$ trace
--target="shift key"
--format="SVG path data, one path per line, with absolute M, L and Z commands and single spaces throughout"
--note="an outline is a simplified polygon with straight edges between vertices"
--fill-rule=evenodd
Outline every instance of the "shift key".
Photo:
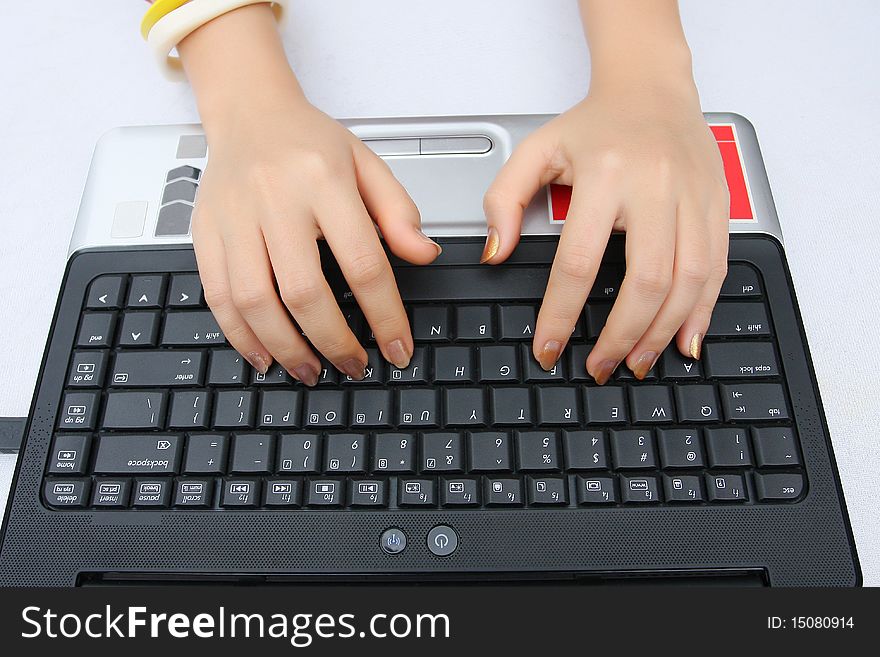
M 770 329 L 765 308 L 763 302 L 726 302 L 722 301 L 717 304 L 713 312 L 707 333 L 708 337 L 729 337 L 766 336 L 770 335 Z
M 94 469 L 95 474 L 175 474 L 179 471 L 184 438 L 179 434 L 165 434 L 153 433 L 151 434 L 99 434 Z
M 196 311 L 194 312 L 169 312 L 166 316 L 162 339 L 162 345 L 179 346 L 196 346 L 205 344 L 209 345 L 224 344 L 225 338 L 211 311 Z
M 120 351 L 116 356 L 110 385 L 117 387 L 159 387 L 182 386 L 199 386 L 204 384 L 204 351 L 136 350 Z

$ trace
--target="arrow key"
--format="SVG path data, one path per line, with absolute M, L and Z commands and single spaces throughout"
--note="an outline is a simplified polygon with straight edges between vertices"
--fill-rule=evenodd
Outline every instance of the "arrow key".
M 121 329 L 118 340 L 119 346 L 126 347 L 155 346 L 157 341 L 159 322 L 159 311 L 145 311 L 143 312 L 129 312 L 124 315 Z
M 128 296 L 127 303 L 127 307 L 146 308 L 160 308 L 163 302 L 166 283 L 166 277 L 162 274 L 156 274 L 152 275 L 141 275 L 133 276 Z
M 167 302 L 168 307 L 197 307 L 201 305 L 202 301 L 202 289 L 199 277 L 194 273 L 189 274 L 175 274 L 171 276 L 170 284 Z
M 121 307 L 124 288 L 124 277 L 120 275 L 105 275 L 94 279 L 90 285 L 86 303 L 86 308 L 91 309 L 109 309 Z

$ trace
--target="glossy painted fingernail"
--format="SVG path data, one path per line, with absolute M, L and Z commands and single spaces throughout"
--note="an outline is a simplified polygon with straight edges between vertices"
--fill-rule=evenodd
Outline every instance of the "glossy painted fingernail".
M 498 252 L 500 244 L 500 237 L 497 230 L 493 227 L 490 227 L 487 234 L 487 240 L 480 260 L 480 264 L 484 264 L 494 257 Z
M 439 256 L 442 252 L 442 247 L 435 241 L 428 236 L 420 229 L 416 229 L 416 231 L 423 240 L 433 246 L 437 249 L 437 255 Z
M 693 336 L 690 342 L 689 349 L 689 353 L 691 357 L 697 360 L 700 359 L 703 336 L 700 332 L 693 335 Z
M 406 349 L 402 340 L 397 339 L 387 345 L 386 350 L 390 362 L 395 365 L 398 369 L 405 369 L 408 365 L 412 356 Z
M 340 364 L 339 369 L 354 380 L 362 380 L 365 376 L 365 365 L 356 359 L 352 358 Z
M 257 352 L 250 352 L 245 357 L 248 362 L 258 371 L 262 374 L 266 374 L 272 362 L 270 357 L 267 357 Z
M 592 375 L 597 384 L 602 385 L 606 383 L 618 366 L 620 361 L 606 360 L 601 362 Z
M 542 368 L 546 371 L 553 369 L 557 362 L 561 354 L 563 347 L 561 342 L 554 340 L 548 340 L 545 344 L 538 356 L 537 359 Z
M 293 374 L 303 383 L 308 386 L 315 386 L 318 381 L 318 372 L 309 364 L 304 363 L 293 368 Z
M 654 365 L 658 356 L 655 352 L 649 351 L 642 354 L 637 361 L 632 371 L 637 380 L 643 380 Z

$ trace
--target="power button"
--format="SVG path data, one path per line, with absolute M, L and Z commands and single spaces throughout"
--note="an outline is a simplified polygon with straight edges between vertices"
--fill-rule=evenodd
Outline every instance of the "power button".
M 427 545 L 429 549 L 434 555 L 443 557 L 451 554 L 456 550 L 458 543 L 458 538 L 456 533 L 451 527 L 443 525 L 438 525 L 431 529 L 427 536 Z

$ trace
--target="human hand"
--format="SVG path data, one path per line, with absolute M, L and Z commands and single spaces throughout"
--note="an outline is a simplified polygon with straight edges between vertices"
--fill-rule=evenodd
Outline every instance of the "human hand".
M 322 364 L 305 339 L 341 371 L 355 379 L 363 378 L 368 355 L 349 327 L 322 272 L 317 241 L 325 238 L 371 329 L 383 356 L 398 367 L 406 367 L 414 350 L 410 329 L 390 265 L 376 233 L 377 224 L 394 254 L 413 263 L 427 264 L 436 258 L 441 248 L 421 232 L 419 211 L 386 164 L 340 124 L 315 108 L 305 99 L 284 56 L 268 5 L 235 10 L 200 28 L 178 47 L 196 93 L 210 151 L 210 160 L 202 178 L 193 218 L 193 242 L 206 299 L 228 341 L 258 370 L 265 373 L 274 358 L 295 378 L 311 386 L 317 382 Z
M 585 100 L 536 131 L 519 145 L 486 194 L 484 203 L 489 229 L 483 261 L 493 265 L 506 260 L 518 242 L 523 210 L 541 186 L 554 182 L 573 186 L 572 198 L 535 330 L 533 353 L 544 369 L 552 368 L 566 344 L 583 309 L 612 230 L 626 231 L 626 275 L 608 320 L 586 362 L 586 369 L 599 384 L 604 384 L 623 360 L 639 380 L 645 376 L 674 336 L 680 353 L 697 359 L 727 267 L 729 198 L 719 151 L 702 115 L 694 84 L 609 84 L 594 88 Z

